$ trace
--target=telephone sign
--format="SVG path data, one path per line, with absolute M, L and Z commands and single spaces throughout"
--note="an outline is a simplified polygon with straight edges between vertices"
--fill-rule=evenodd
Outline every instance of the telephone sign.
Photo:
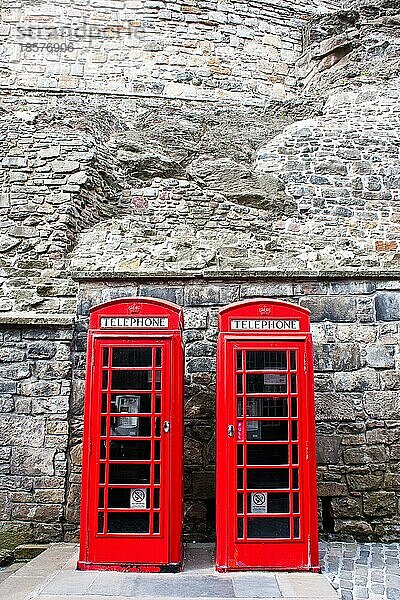
M 256 569 L 318 570 L 316 473 L 312 351 L 309 320 L 309 311 L 298 306 L 278 301 L 261 299 L 237 303 L 220 310 L 217 367 L 217 532 L 216 566 L 219 571 Z
M 81 545 L 78 569 L 105 569 L 131 571 L 172 571 L 181 569 L 182 555 L 181 533 L 182 529 L 183 393 L 183 380 L 182 311 L 177 305 L 151 298 L 119 299 L 96 307 L 91 312 L 89 329 L 85 404 L 82 483 L 81 524 Z

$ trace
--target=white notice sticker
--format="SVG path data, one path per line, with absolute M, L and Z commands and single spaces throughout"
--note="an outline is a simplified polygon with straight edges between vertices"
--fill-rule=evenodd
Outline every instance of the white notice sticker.
M 267 513 L 267 493 L 263 492 L 251 492 L 251 513 Z
M 135 488 L 130 490 L 130 509 L 146 509 L 146 488 Z

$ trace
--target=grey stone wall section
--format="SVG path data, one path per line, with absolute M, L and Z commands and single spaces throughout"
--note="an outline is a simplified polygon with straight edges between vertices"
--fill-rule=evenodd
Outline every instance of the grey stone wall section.
M 67 472 L 67 455 L 69 439 L 69 419 L 71 384 L 71 352 L 72 328 L 36 326 L 8 326 L 0 325 L 0 335 L 2 347 L 0 362 L 0 546 L 13 548 L 21 542 L 34 541 L 38 542 L 61 541 L 64 537 L 66 476 Z
M 288 279 L 283 283 L 269 279 L 234 283 L 173 279 L 166 285 L 163 281 L 148 283 L 133 279 L 131 283 L 108 280 L 99 282 L 87 280 L 81 283 L 74 357 L 74 383 L 71 426 L 72 442 L 69 479 L 71 483 L 67 506 L 69 540 L 79 523 L 80 448 L 82 436 L 83 381 L 85 373 L 84 355 L 89 307 L 118 297 L 151 296 L 180 303 L 184 308 L 186 372 L 185 407 L 185 536 L 187 540 L 208 541 L 214 537 L 215 451 L 215 358 L 217 334 L 217 316 L 219 308 L 231 302 L 256 297 L 278 298 L 312 308 L 312 331 L 314 341 L 317 433 L 318 481 L 319 498 L 323 506 L 320 528 L 324 535 L 339 539 L 380 540 L 391 541 L 399 538 L 400 516 L 398 503 L 400 455 L 399 451 L 400 429 L 399 414 L 400 376 L 399 313 L 386 313 L 386 320 L 376 318 L 382 304 L 392 306 L 394 298 L 400 298 L 400 281 L 368 280 L 353 281 L 339 280 L 310 280 L 301 282 Z M 371 306 L 366 316 L 365 303 Z

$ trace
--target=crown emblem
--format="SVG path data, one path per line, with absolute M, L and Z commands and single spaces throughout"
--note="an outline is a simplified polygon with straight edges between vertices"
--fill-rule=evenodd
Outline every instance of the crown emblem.
M 266 315 L 270 315 L 271 313 L 271 308 L 265 305 L 264 305 L 259 308 L 259 313 L 264 316 Z
M 137 303 L 135 303 L 133 304 L 128 306 L 128 311 L 132 314 L 138 314 L 141 310 L 141 305 Z

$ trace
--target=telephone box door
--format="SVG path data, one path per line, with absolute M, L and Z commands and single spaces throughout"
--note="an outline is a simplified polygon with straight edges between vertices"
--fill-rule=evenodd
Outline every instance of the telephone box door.
M 300 333 L 299 329 L 274 332 L 267 328 L 281 327 L 285 308 L 287 327 L 306 325 L 307 319 L 304 310 L 279 303 L 262 302 L 262 308 L 271 310 L 272 317 L 267 319 L 260 318 L 257 304 L 240 304 L 242 314 L 237 323 L 222 317 L 220 321 L 226 333 L 220 334 L 218 357 L 217 436 L 217 564 L 218 570 L 251 569 L 318 569 L 314 412 L 313 400 L 311 339 L 308 332 Z
M 140 298 L 142 310 L 150 309 L 156 317 L 102 317 L 98 323 L 101 329 L 89 334 L 89 373 L 85 411 L 84 461 L 82 495 L 82 527 L 80 569 L 107 568 L 130 570 L 157 570 L 167 566 L 179 566 L 181 561 L 182 489 L 182 348 L 179 332 L 145 330 L 148 325 L 167 322 L 160 320 L 160 306 L 148 305 Z M 113 303 L 110 314 L 124 313 L 126 303 L 121 307 Z

